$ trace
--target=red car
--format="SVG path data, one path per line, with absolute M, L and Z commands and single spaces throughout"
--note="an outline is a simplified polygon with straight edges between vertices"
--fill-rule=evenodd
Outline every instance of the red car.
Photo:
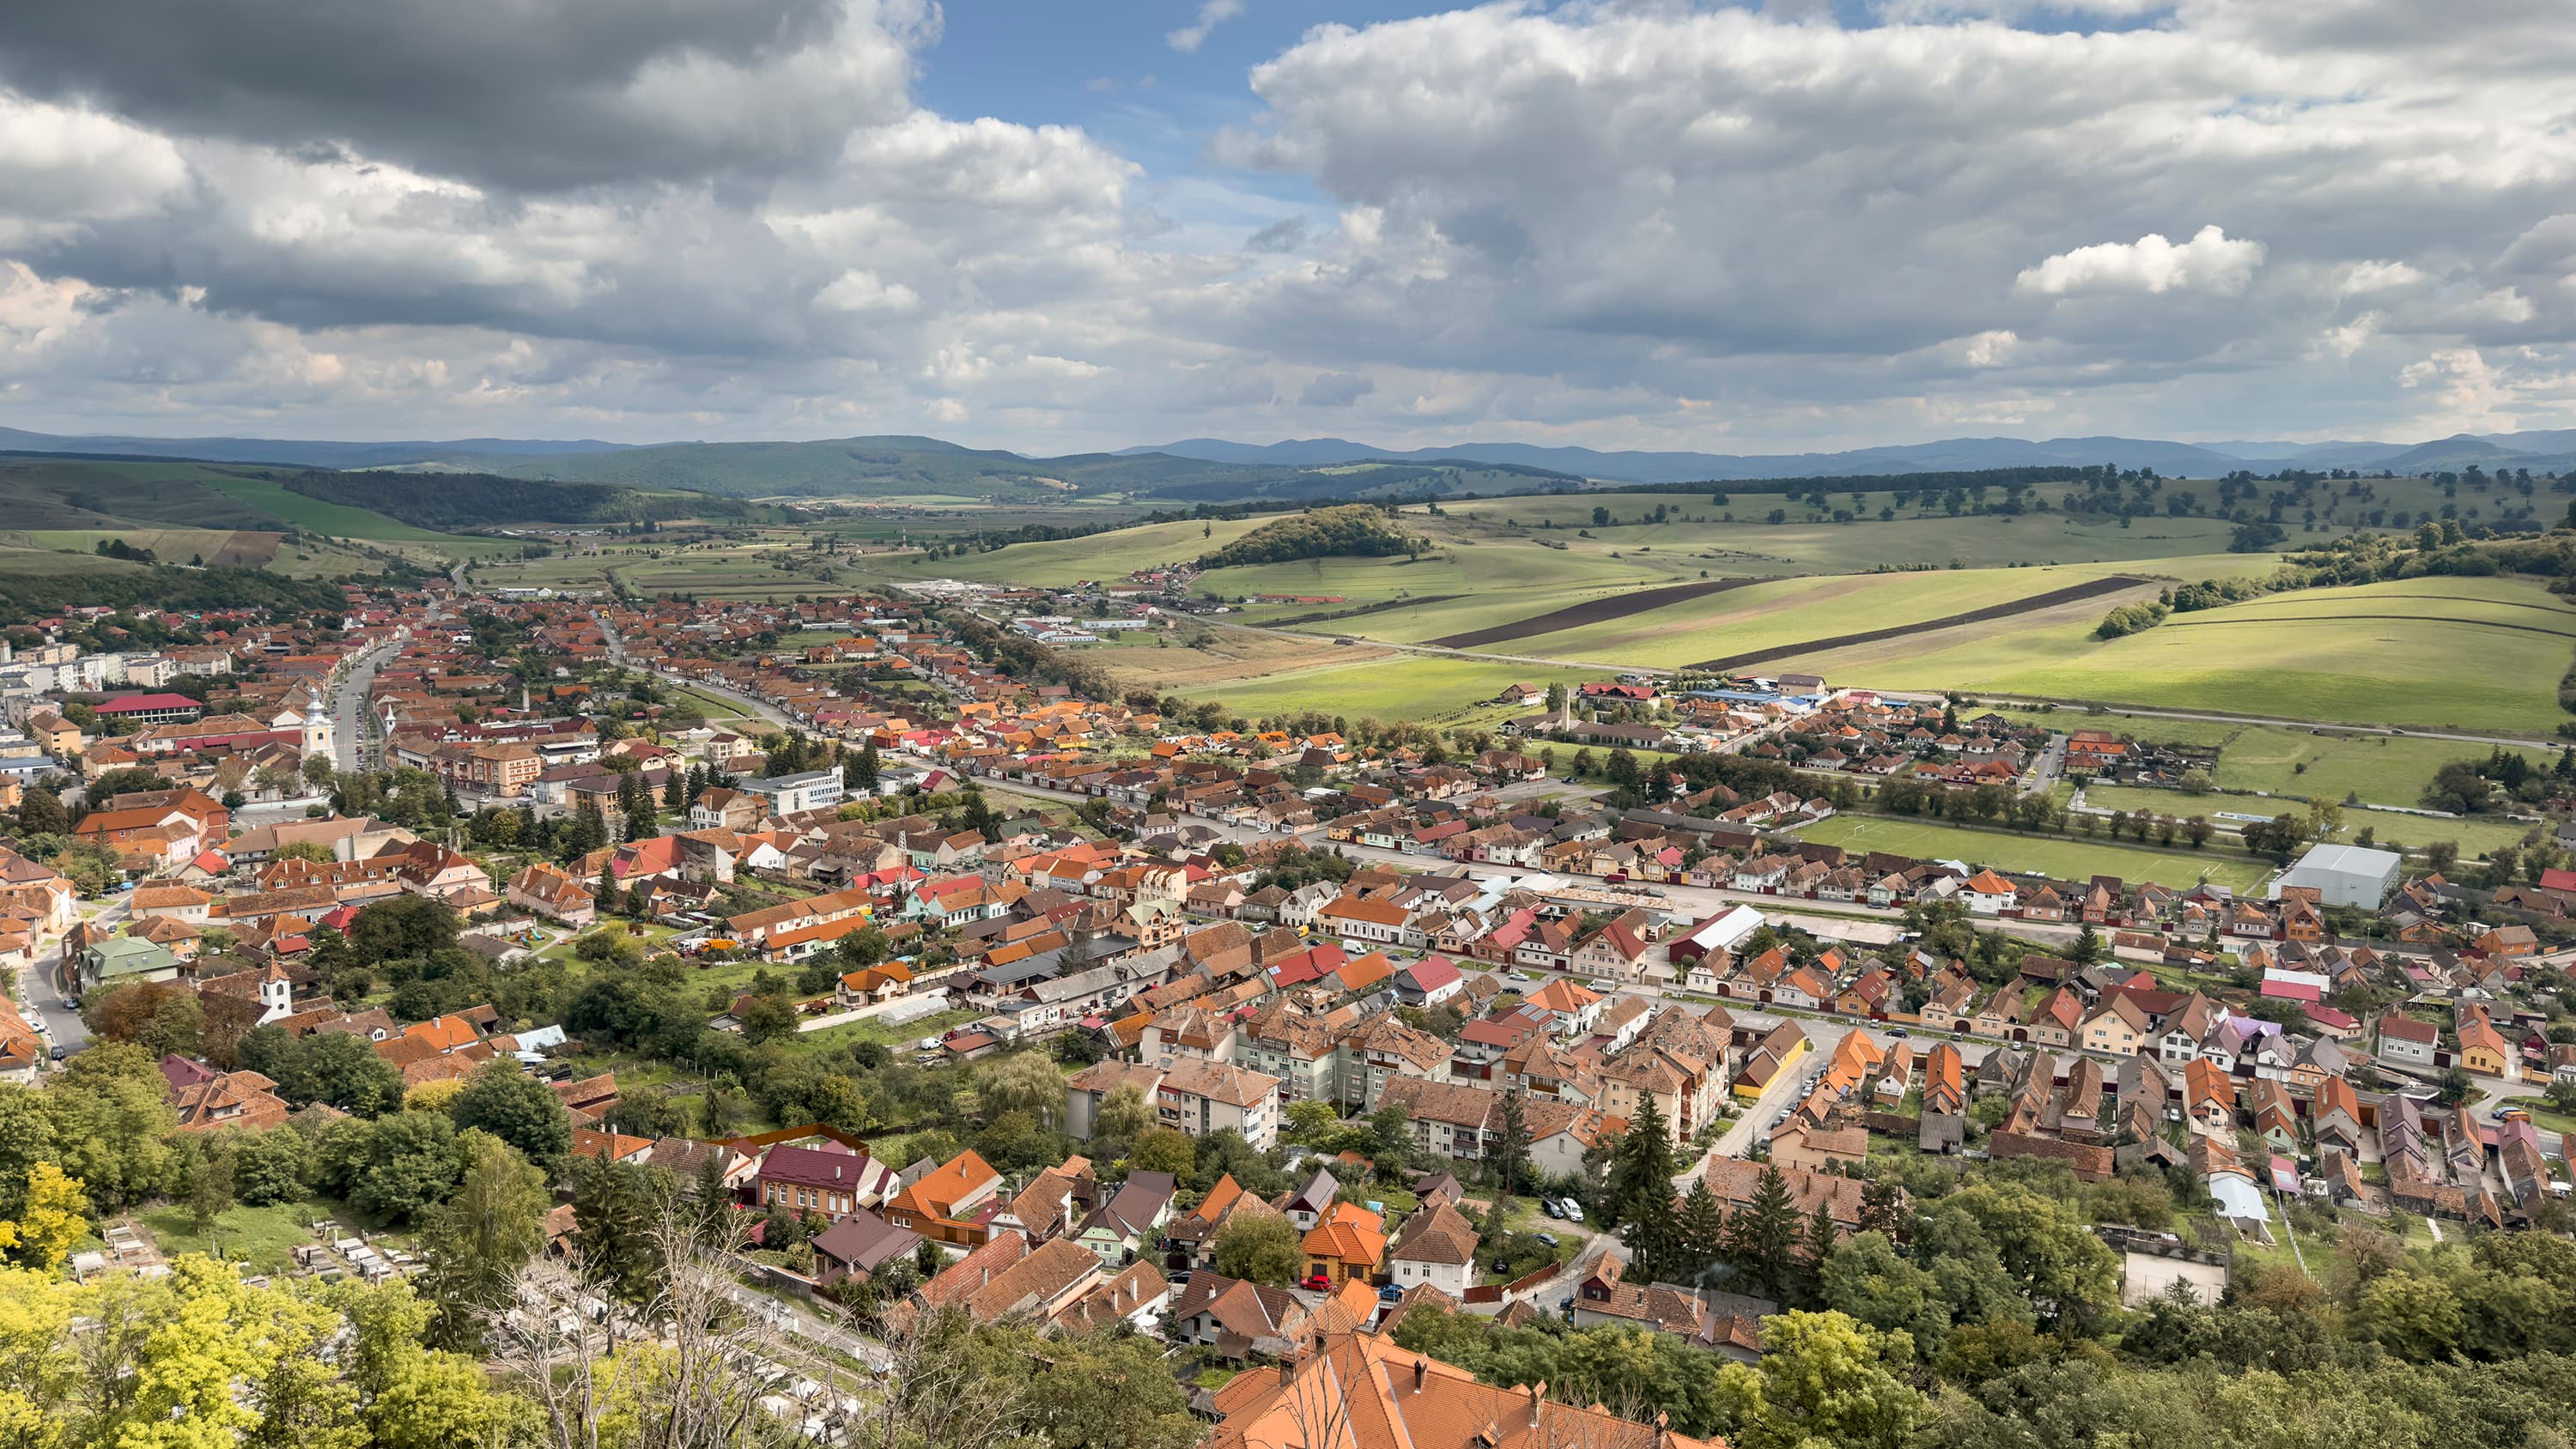
M 1310 1275 L 1304 1281 L 1303 1286 L 1310 1290 L 1323 1290 L 1329 1287 L 1329 1279 L 1327 1275 L 1320 1273 Z

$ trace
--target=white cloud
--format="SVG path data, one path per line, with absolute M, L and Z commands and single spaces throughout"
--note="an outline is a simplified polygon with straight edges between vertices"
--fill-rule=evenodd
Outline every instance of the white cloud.
M 2107 292 L 2141 292 L 2160 294 L 2181 289 L 2231 295 L 2242 293 L 2266 253 L 2262 242 L 2228 238 L 2221 227 L 2211 223 L 2178 247 L 2161 234 L 2151 233 L 2132 243 L 2103 243 L 2055 255 L 2017 275 L 2016 289 L 2052 296 Z
M 2400 261 L 2369 260 L 2353 264 L 2346 269 L 2338 288 L 2341 295 L 2354 296 L 2413 286 L 2427 280 L 2426 274 L 2411 265 Z
M 1242 14 L 1245 8 L 1244 0 L 1201 0 L 1193 24 L 1167 32 L 1166 41 L 1173 50 L 1185 53 L 1195 53 L 1217 26 Z
M 1188 175 L 1154 175 L 1083 127 L 951 118 L 922 107 L 911 74 L 941 22 L 923 0 L 666 0 L 639 29 L 614 0 L 561 0 L 558 31 L 518 33 L 515 0 L 459 0 L 489 35 L 424 34 L 423 85 L 357 98 L 385 69 L 278 68 L 303 40 L 255 0 L 209 0 L 182 62 L 108 53 L 56 13 L 135 15 L 150 0 L 94 0 L 0 32 L 0 422 L 186 432 L 814 435 L 972 426 L 970 441 L 1065 450 L 1187 434 L 1340 434 L 1395 443 L 1486 437 L 1779 452 L 2005 427 L 2178 436 L 2375 435 L 2492 414 L 2536 427 L 2576 421 L 2576 137 L 2530 98 L 2576 67 L 2576 32 L 2548 7 L 2086 0 L 2085 13 L 2155 24 L 2079 34 L 2057 0 L 1886 0 L 1875 25 L 1845 28 L 1820 6 L 1498 5 L 1361 27 L 1322 25 L 1250 72 L 1249 112 Z M 520 51 L 575 70 L 565 90 L 480 115 L 451 81 L 489 51 Z M 1213 0 L 1170 39 L 1202 44 L 1240 0 Z M 367 15 L 437 16 L 423 0 L 390 0 Z M 961 34 L 939 65 L 976 64 Z

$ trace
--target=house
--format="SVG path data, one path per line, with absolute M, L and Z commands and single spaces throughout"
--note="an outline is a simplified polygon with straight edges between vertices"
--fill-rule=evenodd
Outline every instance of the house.
M 1320 1278 L 1324 1287 L 1336 1287 L 1351 1280 L 1369 1281 L 1377 1275 L 1385 1257 L 1388 1241 L 1378 1214 L 1356 1203 L 1336 1202 L 1326 1209 L 1304 1236 L 1300 1245 L 1306 1257 L 1309 1284 Z
M 1771 1161 L 1785 1169 L 1793 1167 L 1813 1172 L 1827 1172 L 1844 1168 L 1857 1169 L 1867 1161 L 1868 1131 L 1860 1126 L 1829 1128 L 1811 1125 L 1801 1116 L 1776 1129 L 1771 1140 Z
M 833 1222 L 878 1206 L 901 1189 L 895 1171 L 863 1151 L 827 1139 L 819 1147 L 785 1142 L 769 1148 L 753 1176 L 752 1201 L 759 1206 L 821 1216 Z
M 1527 998 L 1529 1004 L 1554 1015 L 1556 1032 L 1561 1035 L 1589 1034 L 1599 1020 L 1606 1003 L 1604 996 L 1570 980 L 1559 979 L 1551 982 Z
M 1132 1171 L 1116 1193 L 1080 1225 L 1070 1240 L 1089 1252 L 1103 1265 L 1118 1266 L 1135 1261 L 1139 1254 L 1159 1242 L 1162 1229 L 1171 1216 L 1177 1184 L 1172 1174 L 1152 1171 Z
M 971 1246 L 982 1244 L 989 1237 L 985 1224 L 975 1219 L 976 1210 L 992 1200 L 1005 1183 L 1001 1175 L 970 1149 L 961 1153 L 922 1178 L 903 1188 L 884 1213 L 890 1224 L 912 1230 L 934 1240 Z
M 286 1103 L 275 1095 L 276 1082 L 255 1071 L 244 1070 L 214 1074 L 175 1089 L 172 1094 L 178 1128 L 187 1131 L 209 1131 L 231 1128 L 260 1131 L 285 1124 L 290 1112 Z
M 1554 1449 L 1571 1444 L 1593 1449 L 1712 1449 L 1710 1443 L 1619 1417 L 1606 1408 L 1585 1408 L 1548 1399 L 1543 1386 L 1505 1388 L 1486 1384 L 1464 1369 L 1405 1350 L 1389 1335 L 1352 1332 L 1324 1337 L 1274 1372 L 1243 1373 L 1230 1380 L 1213 1395 L 1218 1422 L 1209 1449 Z
M 1217 1347 L 1224 1356 L 1239 1360 L 1255 1356 L 1289 1358 L 1305 1345 L 1310 1314 L 1298 1298 L 1287 1289 L 1254 1284 L 1203 1270 L 1193 1274 L 1166 1311 L 1166 1331 L 1183 1343 Z
M 503 894 L 510 904 L 580 930 L 594 923 L 597 905 L 589 888 L 562 869 L 546 861 L 533 861 L 512 878 Z
M 841 1218 L 811 1240 L 816 1262 L 816 1277 L 825 1287 L 851 1277 L 863 1282 L 887 1263 L 912 1257 L 924 1239 L 909 1229 L 895 1227 L 874 1213 L 862 1210 Z
M 1976 873 L 1962 886 L 1962 897 L 1972 915 L 1995 916 L 2014 908 L 2018 890 L 2009 880 L 1989 869 Z
M 2440 1041 L 2440 1030 L 2432 1023 L 2414 1019 L 2392 1010 L 2378 1018 L 2378 1055 L 2383 1061 L 2426 1071 L 2433 1070 Z
M 1280 1211 L 1248 1192 L 1227 1172 L 1216 1182 L 1193 1208 L 1170 1223 L 1165 1232 L 1168 1265 L 1175 1268 L 1197 1267 L 1203 1269 L 1212 1266 L 1216 1235 L 1234 1218 L 1281 1217 Z
M 1320 1167 L 1299 1187 L 1292 1191 L 1284 1202 L 1279 1204 L 1280 1209 L 1301 1232 L 1311 1230 L 1338 1200 L 1340 1185 L 1331 1172 Z
M 2486 1076 L 2519 1075 L 2518 1058 L 2481 1005 L 2471 1004 L 2462 1008 L 2457 1022 L 2458 1062 L 2465 1071 Z
M 1410 1217 L 1387 1252 L 1390 1284 L 1405 1290 L 1426 1282 L 1462 1301 L 1475 1279 L 1475 1257 L 1480 1238 L 1471 1223 L 1448 1201 L 1439 1201 Z

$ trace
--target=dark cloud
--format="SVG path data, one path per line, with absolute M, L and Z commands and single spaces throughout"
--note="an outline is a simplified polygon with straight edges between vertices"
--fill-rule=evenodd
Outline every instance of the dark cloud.
M 37 98 L 89 101 L 178 135 L 238 138 L 314 156 L 345 146 L 425 170 L 507 187 L 547 189 L 640 177 L 692 177 L 727 168 L 763 169 L 829 155 L 853 122 L 901 114 L 907 62 L 899 43 L 843 0 L 539 0 L 31 0 L 0 25 L 0 83 Z
M 1305 218 L 1292 216 L 1272 223 L 1253 233 L 1244 244 L 1246 250 L 1266 254 L 1288 254 L 1302 249 L 1309 240 L 1309 225 Z
M 1350 373 L 1325 373 L 1314 378 L 1300 394 L 1298 400 L 1300 407 L 1345 408 L 1376 391 L 1375 382 L 1366 376 Z

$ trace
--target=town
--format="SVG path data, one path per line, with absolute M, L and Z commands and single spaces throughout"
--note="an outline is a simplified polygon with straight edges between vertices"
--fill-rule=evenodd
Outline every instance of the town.
M 2560 1236 L 2571 1227 L 2564 1131 L 2576 1124 L 2576 872 L 2487 881 L 2411 869 L 2398 851 L 2233 832 L 2280 849 L 2260 888 L 2047 876 L 1800 839 L 1799 827 L 1858 812 L 2044 824 L 2060 780 L 2134 784 L 2204 763 L 2109 730 L 1781 674 L 1512 686 L 1489 729 L 1269 718 L 1101 687 L 1057 594 L 937 586 L 800 604 L 500 598 L 433 578 L 409 588 L 348 586 L 339 618 L 79 609 L 14 630 L 1 678 L 11 1009 L 0 1009 L 0 1072 L 37 1100 L 150 1099 L 79 1142 L 9 1147 L 15 1239 L 86 1283 L 222 1246 L 263 1281 L 412 1279 L 443 1314 L 525 1308 L 547 1263 L 602 1284 L 653 1252 L 650 1202 L 721 1214 L 719 1268 L 780 1336 L 766 1363 L 812 1386 L 777 1411 L 823 1438 L 895 1352 L 947 1320 L 1084 1342 L 1133 1329 L 1169 1365 L 1175 1415 L 1268 1444 L 1324 1375 L 1375 1386 L 1387 1416 L 1507 1411 L 1518 1386 L 1479 1381 L 1500 1334 L 1638 1332 L 1707 1364 L 1762 1366 L 1790 1313 L 1880 1311 L 1845 1261 L 1899 1275 L 2022 1212 L 2056 1224 L 2067 1281 L 2016 1289 L 2064 1335 L 2123 1313 L 2165 1323 L 2410 1244 Z M 527 1250 L 479 1260 L 454 1223 L 512 1165 L 531 1174 Z M 1160 630 L 1178 596 L 1154 579 L 1115 593 L 1123 622 Z M 1737 1423 L 1672 1403 L 1676 1427 L 1710 1437 Z M 2210 821 L 2159 816 L 2167 842 L 2209 843 Z

